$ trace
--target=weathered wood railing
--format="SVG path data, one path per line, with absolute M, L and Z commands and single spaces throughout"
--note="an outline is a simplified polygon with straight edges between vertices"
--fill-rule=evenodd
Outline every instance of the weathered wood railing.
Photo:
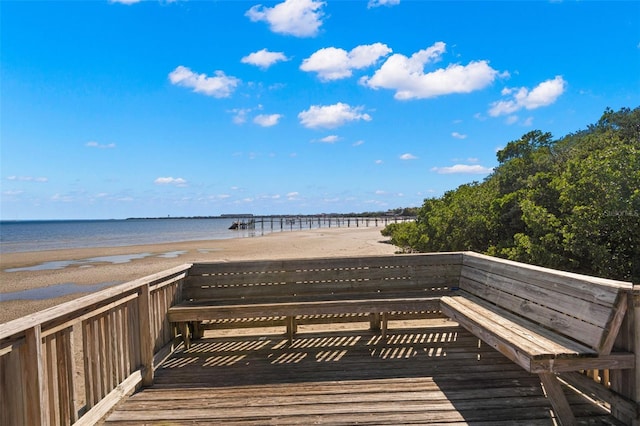
M 92 424 L 101 418 L 125 395 L 141 385 L 152 384 L 154 364 L 172 351 L 173 332 L 166 316 L 167 309 L 180 298 L 181 283 L 191 265 L 185 265 L 167 271 L 107 289 L 4 324 L 0 324 L 0 425 L 49 425 Z
M 182 285 L 192 265 L 184 265 L 170 270 L 111 288 L 8 323 L 0 324 L 0 425 L 45 424 L 92 424 L 105 415 L 122 397 L 138 388 L 152 383 L 154 367 L 174 350 L 174 330 L 167 318 L 168 309 L 182 301 Z M 561 378 L 593 398 L 609 404 L 612 414 L 623 423 L 640 426 L 640 286 L 622 283 L 628 294 L 628 307 L 614 346 L 615 350 L 635 353 L 635 369 L 597 370 L 562 373 Z M 491 268 L 500 268 L 500 263 L 485 257 Z M 420 266 L 424 256 L 415 254 L 416 266 Z M 207 264 L 207 268 L 216 268 L 216 264 Z M 222 264 L 227 271 L 232 265 Z M 564 273 L 557 272 L 560 280 Z

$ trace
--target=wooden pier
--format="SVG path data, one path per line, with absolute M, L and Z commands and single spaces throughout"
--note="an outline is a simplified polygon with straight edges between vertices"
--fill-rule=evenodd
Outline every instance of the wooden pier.
M 369 217 L 351 216 L 321 215 L 277 216 L 224 215 L 233 220 L 229 229 L 240 230 L 249 230 L 262 235 L 266 233 L 275 232 L 300 230 L 326 228 L 334 228 L 384 227 L 392 223 L 399 223 L 415 221 L 416 217 L 402 216 L 373 216 Z
M 507 263 L 467 253 L 450 253 L 381 258 L 377 261 L 354 258 L 350 262 L 361 266 L 333 268 L 334 258 L 301 273 L 309 278 L 293 285 L 336 285 L 341 282 L 352 292 L 362 286 L 371 290 L 373 279 L 412 284 L 418 271 L 429 291 L 456 290 L 456 261 L 465 276 L 466 257 L 476 266 L 480 262 L 505 285 L 527 286 L 531 277 L 552 289 L 564 284 L 590 292 L 594 303 L 604 296 L 590 288 L 590 283 L 620 289 L 610 325 L 617 331 L 605 340 L 614 348 L 612 354 L 592 354 L 575 365 L 601 366 L 596 370 L 567 371 L 567 360 L 561 360 L 562 370 L 555 371 L 553 360 L 547 368 L 560 379 L 560 386 L 548 388 L 546 383 L 500 353 L 503 348 L 490 339 L 490 345 L 440 313 L 431 311 L 424 319 L 408 321 L 404 315 L 382 315 L 391 322 L 385 334 L 369 329 L 369 315 L 365 315 L 355 329 L 341 318 L 328 318 L 329 324 L 300 320 L 296 335 L 290 342 L 282 327 L 208 331 L 187 350 L 175 325 L 167 320 L 170 308 L 182 302 L 182 288 L 193 266 L 186 265 L 110 288 L 5 324 L 0 324 L 0 425 L 136 424 L 233 423 L 252 424 L 392 424 L 413 423 L 436 424 L 553 424 L 562 420 L 552 402 L 564 393 L 576 424 L 640 424 L 640 288 L 631 284 L 570 274 L 511 262 Z M 237 272 L 243 285 L 250 286 L 262 274 Z M 197 268 L 202 277 L 215 277 L 216 263 Z M 283 266 L 268 273 L 280 285 L 286 280 Z M 589 317 L 587 312 L 576 312 L 571 327 L 575 327 L 579 318 Z M 329 283 L 319 275 L 332 273 L 338 278 Z M 526 293 L 535 298 L 544 293 L 531 288 Z M 223 263 L 227 271 L 233 263 Z M 240 327 L 236 322 L 225 327 Z M 209 275 L 201 273 L 211 267 Z

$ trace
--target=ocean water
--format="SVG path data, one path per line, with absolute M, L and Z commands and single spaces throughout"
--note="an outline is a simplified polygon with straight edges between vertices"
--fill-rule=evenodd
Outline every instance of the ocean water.
M 310 217 L 280 217 L 254 218 L 256 222 L 253 229 L 229 230 L 230 225 L 237 219 L 231 218 L 185 219 L 139 219 L 117 220 L 5 221 L 0 221 L 0 254 L 9 253 L 76 248 L 130 246 L 134 245 L 189 241 L 258 237 L 273 232 L 286 232 L 308 229 L 332 227 L 353 227 L 384 226 L 389 218 L 346 218 Z M 6 269 L 5 272 L 59 270 L 72 266 L 80 268 L 91 267 L 95 262 L 122 263 L 151 256 L 162 257 L 177 257 L 185 252 L 179 251 L 170 251 L 165 253 L 138 253 L 39 263 L 23 267 Z M 117 281 L 108 281 L 89 286 L 72 283 L 62 283 L 47 287 L 14 292 L 4 292 L 0 282 L 0 302 L 15 300 L 54 298 L 70 294 L 95 291 L 121 283 Z
M 112 247 L 185 241 L 211 240 L 236 238 L 257 237 L 273 232 L 294 231 L 304 229 L 313 229 L 321 227 L 360 226 L 382 226 L 385 219 L 306 217 L 297 218 L 279 217 L 254 218 L 256 222 L 254 229 L 245 229 L 229 230 L 229 226 L 237 219 L 231 218 L 181 219 L 138 219 L 116 220 L 71 220 L 49 221 L 0 221 L 0 253 L 28 252 L 46 250 L 98 247 Z M 248 221 L 246 217 L 239 220 Z
M 0 221 L 0 253 L 23 252 L 60 249 L 98 247 L 111 247 L 183 241 L 210 240 L 258 236 L 271 232 L 270 223 L 265 224 L 268 229 L 263 230 L 259 223 L 256 230 L 228 230 L 233 218 L 213 218 L 209 219 L 145 219 L 111 220 L 31 221 Z

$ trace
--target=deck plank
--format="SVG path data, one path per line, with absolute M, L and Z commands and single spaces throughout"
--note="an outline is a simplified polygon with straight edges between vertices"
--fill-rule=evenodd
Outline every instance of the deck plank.
M 255 330 L 256 335 L 249 334 L 206 338 L 195 342 L 188 351 L 179 350 L 157 370 L 154 385 L 131 396 L 106 419 L 106 425 L 153 424 L 240 424 L 244 425 L 343 424 L 508 424 L 553 425 L 551 406 L 545 396 L 538 377 L 525 371 L 451 321 L 427 320 L 429 327 L 393 329 L 385 340 L 369 330 L 303 331 L 290 346 L 284 335 L 265 334 L 265 329 Z M 616 424 L 606 411 L 568 389 L 564 390 L 580 424 Z

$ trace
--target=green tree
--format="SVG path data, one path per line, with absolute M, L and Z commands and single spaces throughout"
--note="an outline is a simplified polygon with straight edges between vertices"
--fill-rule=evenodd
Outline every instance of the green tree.
M 438 198 L 427 199 L 419 210 L 416 223 L 389 227 L 383 231 L 408 250 L 423 251 L 444 251 L 471 250 L 545 266 L 614 278 L 640 282 L 640 108 L 616 110 L 606 109 L 599 121 L 587 128 L 554 141 L 551 134 L 537 130 L 527 133 L 517 140 L 509 142 L 497 155 L 499 165 L 485 181 L 462 185 Z

